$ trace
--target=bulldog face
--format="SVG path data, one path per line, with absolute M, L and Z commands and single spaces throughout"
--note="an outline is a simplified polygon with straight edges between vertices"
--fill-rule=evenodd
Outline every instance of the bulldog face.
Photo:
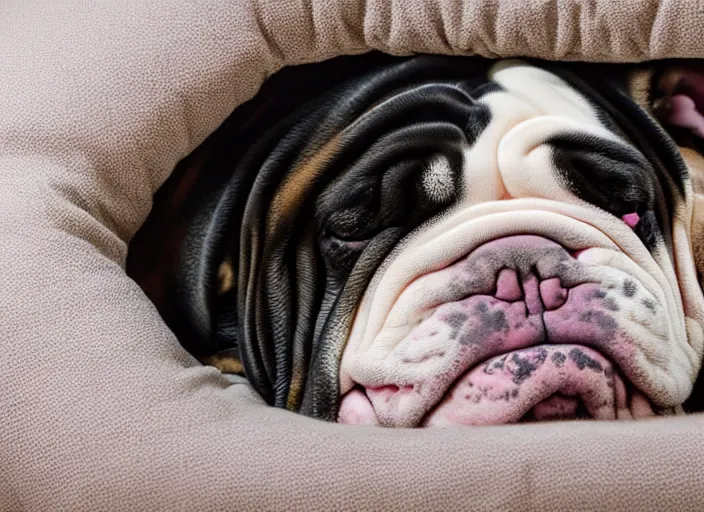
M 369 55 L 316 66 L 278 76 L 175 173 L 157 198 L 152 218 L 134 241 L 128 266 L 184 345 L 196 355 L 231 371 L 243 372 L 268 403 L 330 421 L 398 427 L 473 425 L 587 417 L 597 419 L 637 418 L 678 411 L 692 393 L 704 350 L 704 303 L 696 265 L 703 243 L 697 172 L 704 174 L 700 152 L 677 146 L 650 111 L 666 108 L 665 120 L 688 132 L 697 131 L 675 114 L 682 73 L 654 75 L 641 68 L 483 60 L 471 58 L 426 56 L 402 59 Z

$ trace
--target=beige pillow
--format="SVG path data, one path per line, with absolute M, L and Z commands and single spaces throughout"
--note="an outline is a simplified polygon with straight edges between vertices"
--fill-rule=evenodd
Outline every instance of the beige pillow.
M 183 351 L 140 290 L 123 272 L 127 243 L 148 214 L 152 195 L 178 161 L 196 147 L 236 106 L 252 96 L 267 76 L 282 66 L 379 49 L 392 53 L 431 52 L 620 61 L 670 57 L 704 57 L 704 10 L 695 1 L 538 0 L 308 0 L 144 0 L 108 1 L 6 0 L 0 4 L 0 340 L 0 510 L 159 510 L 466 509 L 477 507 L 504 510 L 588 509 L 697 510 L 704 501 L 704 416 L 628 423 L 578 423 L 449 430 L 389 430 L 326 424 L 265 406 L 246 384 L 231 384 L 213 369 L 200 366 Z

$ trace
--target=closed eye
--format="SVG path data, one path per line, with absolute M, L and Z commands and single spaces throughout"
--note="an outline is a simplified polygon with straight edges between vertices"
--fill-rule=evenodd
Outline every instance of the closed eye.
M 342 237 L 336 234 L 326 230 L 319 239 L 320 246 L 324 253 L 334 259 L 346 258 L 350 256 L 358 256 L 361 251 L 369 244 L 371 238 L 365 239 L 354 239 Z

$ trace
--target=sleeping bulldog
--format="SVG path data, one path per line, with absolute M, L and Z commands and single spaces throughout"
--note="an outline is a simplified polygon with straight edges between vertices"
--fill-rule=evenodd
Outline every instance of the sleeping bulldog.
M 704 74 L 692 67 L 678 68 L 676 64 L 617 66 L 433 56 L 402 58 L 371 54 L 287 69 L 276 75 L 178 168 L 157 195 L 150 217 L 131 245 L 128 267 L 187 351 L 228 373 L 242 373 L 269 404 L 328 421 L 391 427 L 435 427 L 573 419 L 632 419 L 699 409 L 695 387 L 704 351 L 704 300 L 700 283 L 704 266 L 704 161 L 700 137 L 704 137 Z

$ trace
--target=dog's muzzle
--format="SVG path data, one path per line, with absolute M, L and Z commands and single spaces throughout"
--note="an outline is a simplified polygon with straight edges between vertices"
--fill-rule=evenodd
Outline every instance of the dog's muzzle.
M 590 251 L 571 251 L 541 236 L 519 235 L 497 239 L 480 246 L 454 265 L 413 282 L 424 295 L 443 300 L 421 300 L 423 305 L 406 311 L 408 319 L 401 323 L 399 312 L 392 311 L 377 339 L 358 372 L 365 375 L 342 400 L 339 422 L 404 426 L 433 426 L 511 423 L 523 420 L 567 419 L 581 417 L 608 419 L 643 417 L 654 414 L 648 399 L 630 384 L 638 370 L 633 364 L 638 347 L 623 327 L 623 323 L 638 323 L 646 333 L 663 321 L 657 299 L 640 282 L 624 273 L 615 278 L 596 278 L 580 260 Z M 402 378 L 378 381 L 372 375 L 384 375 L 389 358 L 394 361 L 390 375 L 404 373 Z M 402 340 L 384 358 L 382 345 L 402 331 Z M 665 335 L 656 329 L 653 336 Z

